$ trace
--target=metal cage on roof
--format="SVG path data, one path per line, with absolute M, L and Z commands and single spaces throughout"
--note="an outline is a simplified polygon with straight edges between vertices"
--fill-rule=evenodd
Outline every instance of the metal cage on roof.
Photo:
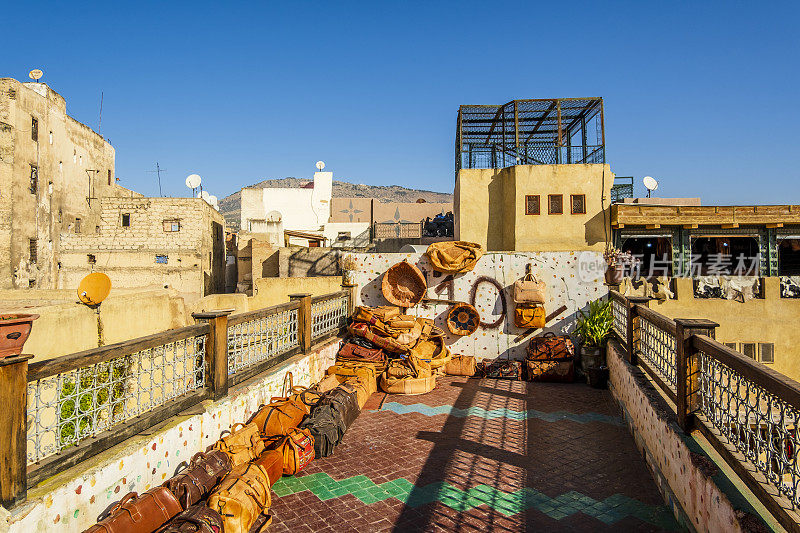
M 562 98 L 552 99 L 515 100 L 502 105 L 463 105 L 458 109 L 455 163 L 456 175 L 461 168 L 499 168 L 523 164 L 572 164 L 605 163 L 605 149 L 603 107 L 603 98 Z

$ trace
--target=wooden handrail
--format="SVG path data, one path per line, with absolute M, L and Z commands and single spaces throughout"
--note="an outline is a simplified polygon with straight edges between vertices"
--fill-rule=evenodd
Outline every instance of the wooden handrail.
M 674 320 L 643 305 L 638 304 L 635 305 L 636 313 L 638 316 L 650 322 L 660 329 L 664 330 L 675 336 L 677 327 Z
M 288 302 L 248 312 L 228 316 L 228 325 L 231 326 L 258 319 L 283 312 L 299 308 L 301 303 L 295 301 Z
M 87 350 L 29 364 L 28 371 L 28 382 L 35 381 L 80 368 L 103 362 L 151 348 L 197 336 L 209 334 L 210 328 L 208 324 L 196 324 L 126 341 Z
M 349 291 L 343 291 L 339 291 L 323 295 L 316 296 L 311 299 L 312 303 L 317 303 L 341 297 L 349 297 Z

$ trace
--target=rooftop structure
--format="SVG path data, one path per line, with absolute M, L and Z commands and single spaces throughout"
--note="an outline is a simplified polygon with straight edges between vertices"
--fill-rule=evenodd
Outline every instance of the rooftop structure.
M 502 105 L 463 105 L 459 108 L 457 122 L 455 164 L 456 176 L 461 168 L 503 168 L 514 165 L 532 165 L 606 163 L 602 97 L 587 98 L 571 98 L 514 100 Z

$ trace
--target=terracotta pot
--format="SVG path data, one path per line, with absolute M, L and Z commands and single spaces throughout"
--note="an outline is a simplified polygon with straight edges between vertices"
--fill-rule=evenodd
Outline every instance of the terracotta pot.
M 21 354 L 23 346 L 29 335 L 32 327 L 32 323 L 35 319 L 39 318 L 39 314 L 0 314 L 0 358 Z
M 605 280 L 608 285 L 620 285 L 624 277 L 625 269 L 625 265 L 621 264 L 617 264 L 613 266 L 607 266 L 605 273 Z

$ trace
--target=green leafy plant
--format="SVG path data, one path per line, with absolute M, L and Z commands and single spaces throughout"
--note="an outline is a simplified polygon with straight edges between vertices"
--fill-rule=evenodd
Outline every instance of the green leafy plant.
M 580 316 L 577 321 L 576 330 L 584 345 L 588 347 L 602 347 L 604 343 L 610 334 L 613 326 L 613 320 L 610 301 L 597 300 L 589 303 L 589 308 L 587 312 L 579 311 Z

